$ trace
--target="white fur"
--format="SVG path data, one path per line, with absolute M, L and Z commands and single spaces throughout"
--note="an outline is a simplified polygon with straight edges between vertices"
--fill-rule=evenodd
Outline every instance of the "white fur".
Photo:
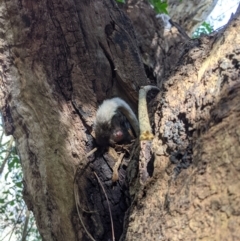
M 119 108 L 125 116 L 126 116 L 133 128 L 137 135 L 139 134 L 139 128 L 138 121 L 134 113 L 128 104 L 123 100 L 117 97 L 110 99 L 103 101 L 103 102 L 99 107 L 96 114 L 96 123 L 110 123 L 112 118 L 116 113 L 116 112 Z

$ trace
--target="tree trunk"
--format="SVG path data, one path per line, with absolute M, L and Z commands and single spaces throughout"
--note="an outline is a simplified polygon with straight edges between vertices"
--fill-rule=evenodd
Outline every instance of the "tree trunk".
M 224 33 L 204 38 L 199 41 L 189 41 L 177 34 L 184 41 L 180 47 L 175 44 L 175 55 L 167 44 L 164 54 L 172 53 L 172 62 L 168 59 L 169 65 L 159 66 L 162 61 L 155 60 L 160 52 L 149 55 L 162 71 L 157 72 L 155 67 L 149 70 L 154 78 L 147 79 L 139 50 L 139 44 L 130 21 L 113 0 L 77 1 L 11 1 L 1 3 L 1 87 L 1 104 L 6 132 L 14 136 L 22 163 L 24 178 L 24 197 L 29 209 L 33 211 L 43 240 L 91 240 L 87 232 L 96 240 L 113 240 L 107 196 L 110 206 L 116 240 L 236 240 L 239 235 L 238 227 L 240 223 L 239 212 L 238 192 L 240 150 L 239 145 L 239 92 L 240 88 L 239 73 L 239 17 L 233 20 Z M 160 87 L 163 82 L 159 76 L 165 77 L 161 91 L 150 107 L 150 112 L 156 111 L 152 119 L 155 135 L 153 147 L 155 155 L 154 170 L 151 180 L 144 186 L 139 184 L 138 167 L 138 154 L 136 150 L 127 168 L 126 177 L 113 184 L 111 179 L 114 160 L 101 148 L 93 155 L 86 159 L 86 154 L 96 146 L 92 129 L 97 105 L 107 98 L 118 96 L 126 100 L 136 112 L 138 90 L 143 84 L 156 83 Z M 163 41 L 164 34 L 160 25 L 155 49 L 161 48 L 159 40 Z M 74 197 L 74 181 L 77 188 L 78 196 Z M 125 171 L 122 167 L 119 171 L 124 177 Z
M 144 188 L 138 184 L 138 179 L 130 188 L 130 193 L 135 193 L 135 198 L 129 211 L 128 226 L 123 240 L 239 240 L 239 213 L 238 190 L 240 186 L 239 179 L 240 147 L 239 149 L 240 117 L 239 112 L 240 108 L 239 49 L 240 38 L 238 33 L 239 29 L 239 14 L 238 18 L 234 18 L 224 33 L 220 33 L 214 36 L 202 38 L 200 42 L 193 47 L 171 74 L 163 86 L 161 93 L 157 99 L 157 111 L 154 116 L 155 130 L 154 151 L 156 155 L 153 176 L 150 182 Z
M 210 14 L 216 5 L 218 1 L 219 0 L 204 0 L 200 1 L 196 0 L 182 1 L 168 0 L 168 8 L 169 14 L 172 20 L 175 21 L 182 26 L 185 30 L 191 36 L 198 26 L 202 24 L 207 18 Z

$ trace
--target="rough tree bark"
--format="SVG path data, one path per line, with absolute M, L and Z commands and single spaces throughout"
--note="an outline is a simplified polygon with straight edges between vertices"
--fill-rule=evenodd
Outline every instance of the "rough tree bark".
M 156 18 L 156 13 L 150 5 L 148 0 L 127 0 L 125 4 L 118 4 L 124 10 L 131 20 L 133 24 L 137 38 L 137 43 L 148 78 L 152 83 L 156 82 L 159 88 L 168 76 L 168 72 L 172 71 L 185 53 L 186 46 L 181 45 L 191 44 L 193 43 L 188 41 L 192 34 L 200 24 L 204 21 L 211 12 L 217 3 L 217 0 L 213 0 L 195 1 L 197 0 L 182 1 L 168 0 L 168 10 L 170 18 L 175 22 L 180 25 L 182 29 L 186 32 L 185 36 L 179 34 L 176 28 L 166 29 L 160 17 Z
M 136 111 L 137 101 L 137 91 L 141 85 L 145 85 L 147 80 L 135 42 L 135 35 L 129 20 L 117 7 L 115 1 L 53 1 L 49 0 L 36 2 L 22 1 L 1 1 L 1 7 L 2 35 L 1 40 L 2 82 L 1 86 L 2 108 L 6 131 L 14 136 L 22 163 L 24 178 L 24 197 L 29 209 L 34 212 L 39 230 L 44 240 L 82 240 L 83 236 L 87 236 L 77 215 L 73 192 L 74 173 L 79 165 L 83 172 L 79 180 L 79 189 L 82 209 L 93 211 L 89 213 L 84 212 L 86 225 L 96 240 L 107 240 L 111 235 L 110 221 L 105 197 L 92 171 L 96 171 L 105 185 L 111 205 L 115 227 L 115 235 L 117 240 L 122 233 L 124 213 L 128 207 L 127 198 L 120 182 L 112 189 L 111 174 L 111 168 L 102 157 L 98 159 L 92 164 L 83 158 L 95 145 L 91 135 L 93 122 L 97 104 L 106 98 L 115 95 L 126 99 Z M 96 156 L 101 156 L 101 151 Z
M 168 8 L 169 14 L 172 20 L 175 21 L 183 27 L 187 33 L 191 36 L 198 26 L 202 24 L 206 19 L 212 11 L 216 5 L 218 1 L 219 0 L 209 0 L 197 1 L 199 0 L 182 1 L 168 0 Z
M 111 227 L 107 201 L 94 172 L 100 177 L 110 202 L 116 240 L 236 240 L 239 235 L 239 171 L 240 150 L 239 145 L 239 88 L 239 17 L 232 20 L 225 33 L 203 38 L 199 41 L 190 41 L 181 37 L 175 29 L 169 40 L 170 44 L 182 42 L 172 50 L 163 40 L 164 32 L 151 14 L 152 22 L 156 30 L 150 29 L 145 41 L 152 41 L 152 33 L 157 35 L 154 43 L 157 49 L 162 48 L 164 56 L 171 56 L 161 68 L 160 64 L 165 62 L 159 51 L 154 54 L 162 61 L 156 61 L 144 48 L 140 48 L 141 56 L 147 56 L 146 59 L 140 57 L 137 39 L 130 21 L 113 0 L 77 1 L 72 0 L 64 1 L 1 1 L 1 54 L 1 104 L 6 132 L 14 135 L 22 164 L 24 176 L 24 197 L 29 209 L 33 211 L 43 240 L 90 240 L 77 214 L 73 191 L 74 174 L 78 185 L 80 207 L 80 217 L 95 240 L 112 240 Z M 97 104 L 109 96 L 120 96 L 129 102 L 136 112 L 137 94 L 140 87 L 150 82 L 155 83 L 160 87 L 163 83 L 159 76 L 165 77 L 161 92 L 151 106 L 157 110 L 152 119 L 155 135 L 153 149 L 155 153 L 154 170 L 152 178 L 146 186 L 139 185 L 138 168 L 138 153 L 131 159 L 126 171 L 126 179 L 121 179 L 114 186 L 111 179 L 114 162 L 104 151 L 100 150 L 88 159 L 83 157 L 96 146 L 92 134 L 92 127 Z M 158 63 L 158 72 L 155 66 L 147 69 L 149 81 L 145 73 L 142 59 L 148 63 L 152 60 Z M 120 172 L 125 175 L 123 167 Z

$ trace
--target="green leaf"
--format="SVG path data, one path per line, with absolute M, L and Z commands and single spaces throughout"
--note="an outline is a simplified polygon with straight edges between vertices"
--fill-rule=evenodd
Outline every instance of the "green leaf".
M 4 177 L 5 181 L 7 181 L 8 176 L 10 173 L 11 172 L 7 172 Z
M 203 22 L 202 26 L 206 28 L 207 32 L 209 33 L 213 32 L 213 26 L 212 26 L 208 23 L 207 22 Z
M 203 22 L 202 25 L 199 26 L 193 34 L 192 38 L 193 36 L 193 38 L 197 38 L 201 36 L 203 34 L 207 35 L 211 33 L 212 31 L 213 33 L 213 26 L 212 26 L 208 23 L 207 22 Z
M 115 0 L 120 3 L 125 3 L 125 0 Z
M 167 9 L 168 5 L 166 0 L 149 0 L 150 4 L 152 4 L 156 13 L 163 13 L 168 14 L 168 13 Z
M 13 161 L 9 161 L 8 164 L 9 171 L 10 170 L 12 170 L 14 166 L 14 162 Z
M 3 194 L 10 194 L 10 192 L 8 191 L 3 191 Z
M 22 181 L 17 182 L 15 183 L 17 187 L 22 188 Z

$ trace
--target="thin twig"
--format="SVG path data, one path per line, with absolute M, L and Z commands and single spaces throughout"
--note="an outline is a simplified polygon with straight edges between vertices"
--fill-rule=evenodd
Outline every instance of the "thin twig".
M 4 130 L 1 130 L 0 131 L 2 131 L 2 133 L 0 139 L 0 143 L 2 143 L 2 141 L 4 134 Z
M 183 28 L 183 27 L 179 25 L 179 24 L 175 22 L 171 19 L 169 21 L 176 29 L 177 27 L 177 29 L 182 36 L 186 39 L 190 41 L 191 39 L 187 34 Z
M 88 230 L 87 229 L 83 221 L 83 218 L 80 213 L 79 208 L 80 206 L 79 199 L 78 190 L 77 192 L 78 188 L 78 185 L 77 187 L 76 183 L 74 183 L 74 192 L 75 202 L 77 210 L 78 216 L 83 227 L 85 231 L 89 237 L 92 241 L 96 241 L 92 236 Z
M 24 224 L 24 226 L 22 234 L 22 240 L 20 241 L 26 241 L 27 233 L 28 235 L 27 229 L 29 221 L 29 218 L 30 212 L 27 208 L 26 212 L 26 216 Z
M 93 150 L 86 154 L 86 158 L 87 158 L 95 152 L 97 151 L 97 150 L 96 146 Z
M 87 229 L 83 221 L 83 218 L 81 214 L 80 213 L 79 206 L 82 209 L 79 201 L 78 186 L 76 182 L 77 180 L 76 176 L 78 172 L 77 171 L 79 167 L 80 166 L 78 166 L 74 176 L 74 184 L 73 189 L 74 187 L 74 193 L 75 203 L 78 215 L 78 216 L 83 227 L 85 231 L 89 237 L 92 241 L 96 241 L 92 236 L 88 230 Z M 83 159 L 86 158 L 86 159 L 91 155 L 98 149 L 96 148 L 94 148 L 94 149 L 85 155 Z M 80 162 L 81 164 L 81 161 Z
M 22 213 L 24 209 L 24 207 L 23 207 L 20 212 L 16 221 L 10 235 L 9 240 L 10 241 L 14 231 L 20 219 Z
M 112 181 L 115 182 L 119 179 L 118 170 L 123 158 L 125 154 L 126 153 L 121 153 L 121 154 L 118 158 L 116 163 L 115 164 L 113 168 Z
M 6 164 L 11 153 L 11 151 L 14 139 L 12 135 L 11 138 L 8 144 L 6 151 L 6 155 L 0 168 L 0 175 L 1 175 Z
M 112 240 L 115 241 L 114 230 L 113 222 L 112 217 L 112 215 L 109 202 L 106 192 L 103 185 L 102 184 L 98 176 L 95 172 L 93 172 L 97 179 L 103 191 L 107 201 L 108 205 L 109 212 L 110 216 L 111 223 L 112 233 Z

